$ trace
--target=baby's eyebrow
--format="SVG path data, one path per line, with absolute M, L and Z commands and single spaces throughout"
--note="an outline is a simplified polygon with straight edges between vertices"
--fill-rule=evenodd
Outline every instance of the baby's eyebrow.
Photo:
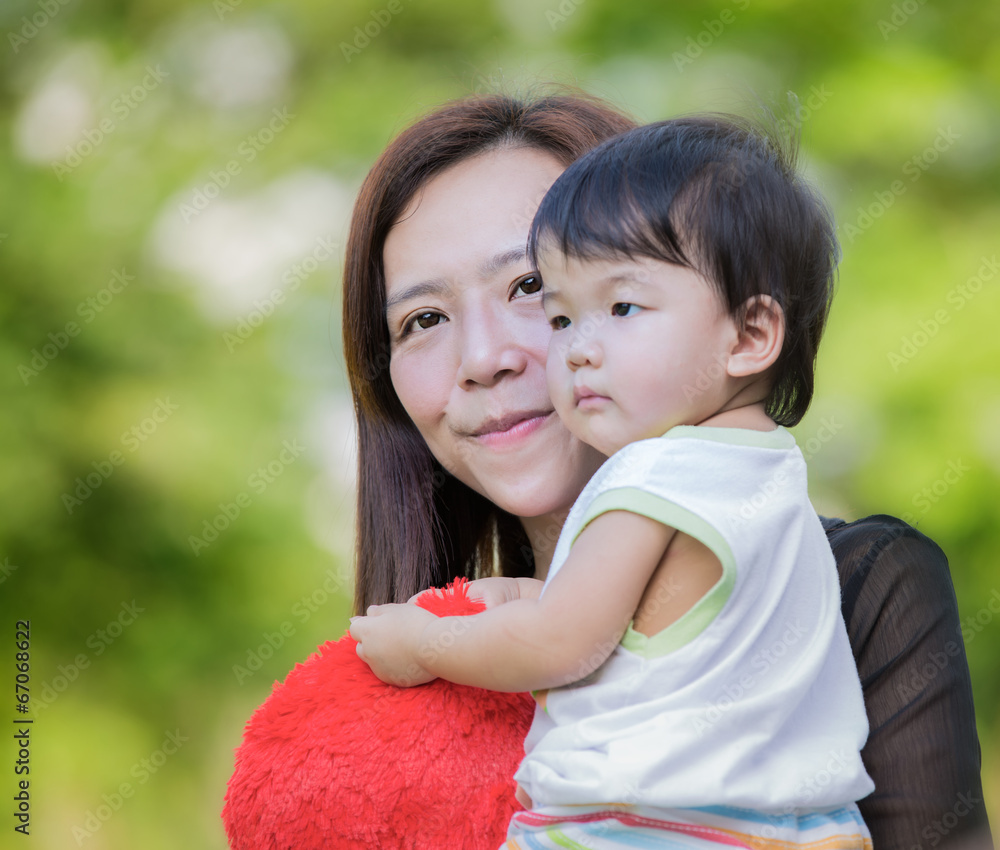
M 643 287 L 649 286 L 651 284 L 644 275 L 637 275 L 630 271 L 621 271 L 623 272 L 614 273 L 606 277 L 603 282 L 610 285 L 625 284 Z

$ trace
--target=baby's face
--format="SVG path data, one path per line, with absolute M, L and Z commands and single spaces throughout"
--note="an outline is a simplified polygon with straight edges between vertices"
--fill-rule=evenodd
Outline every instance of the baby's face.
M 720 410 L 727 400 L 729 358 L 740 336 L 716 289 L 694 270 L 647 258 L 583 261 L 549 250 L 539 258 L 545 314 L 554 329 L 546 361 L 550 396 L 560 417 L 578 438 L 608 455 L 637 440 L 660 436 L 675 425 L 696 425 Z

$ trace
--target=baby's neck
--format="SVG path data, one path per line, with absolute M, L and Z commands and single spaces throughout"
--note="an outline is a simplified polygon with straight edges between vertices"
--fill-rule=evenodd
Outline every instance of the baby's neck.
M 733 428 L 738 428 L 761 431 L 770 431 L 776 429 L 777 425 L 766 412 L 763 402 L 722 410 L 712 415 L 697 424 L 701 426 Z

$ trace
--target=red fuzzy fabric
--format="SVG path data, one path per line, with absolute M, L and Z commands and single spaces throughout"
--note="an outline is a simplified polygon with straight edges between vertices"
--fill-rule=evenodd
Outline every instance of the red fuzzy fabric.
M 355 654 L 356 642 L 348 635 L 327 643 L 289 673 L 247 723 L 222 812 L 231 850 L 332 850 L 336 848 L 462 848 L 494 850 L 504 841 L 508 819 L 521 807 L 515 802 L 513 775 L 521 759 L 534 704 L 529 695 L 492 692 L 437 680 L 408 690 L 383 684 Z M 459 579 L 443 591 L 423 595 L 418 604 L 439 616 L 470 614 L 482 609 L 481 601 L 467 599 L 465 579 Z

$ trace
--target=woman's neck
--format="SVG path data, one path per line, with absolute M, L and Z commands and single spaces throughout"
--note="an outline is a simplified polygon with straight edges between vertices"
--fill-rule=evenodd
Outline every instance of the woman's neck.
M 527 535 L 533 552 L 535 567 L 534 578 L 544 580 L 548 572 L 559 535 L 568 513 L 569 508 L 535 517 L 522 517 L 521 522 Z

